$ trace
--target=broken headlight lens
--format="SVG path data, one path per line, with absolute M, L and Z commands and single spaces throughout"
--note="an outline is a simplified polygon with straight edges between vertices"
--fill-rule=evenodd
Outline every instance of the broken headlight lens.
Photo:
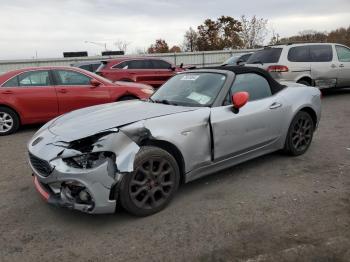
M 96 152 L 94 153 L 88 153 L 68 158 L 64 158 L 63 161 L 68 165 L 75 168 L 88 169 L 94 168 L 99 166 L 104 163 L 107 159 L 107 158 L 111 158 L 115 160 L 115 155 L 111 152 Z

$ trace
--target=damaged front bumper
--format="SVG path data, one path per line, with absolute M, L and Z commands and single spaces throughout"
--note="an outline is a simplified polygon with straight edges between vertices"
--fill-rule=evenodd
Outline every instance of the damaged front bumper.
M 108 152 L 113 153 L 113 157 L 108 157 L 101 162 L 96 167 L 84 168 L 74 167 L 64 159 L 84 154 L 76 148 L 71 148 L 72 143 L 76 143 L 78 141 L 71 141 L 67 142 L 62 138 L 52 133 L 47 129 L 34 136 L 28 145 L 29 155 L 29 163 L 34 175 L 34 183 L 37 190 L 43 198 L 50 204 L 77 210 L 88 213 L 94 214 L 111 213 L 115 212 L 117 199 L 117 190 L 122 177 L 128 173 L 133 171 L 133 166 L 135 155 L 139 150 L 139 146 L 131 140 L 123 133 L 118 131 L 108 132 L 104 132 L 103 135 L 99 134 L 97 139 L 90 145 L 83 145 L 85 149 L 89 147 L 89 153 Z

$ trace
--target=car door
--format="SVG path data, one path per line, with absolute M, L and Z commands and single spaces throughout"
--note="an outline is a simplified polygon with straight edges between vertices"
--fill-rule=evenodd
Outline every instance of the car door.
M 110 91 L 109 87 L 101 83 L 101 85 L 97 86 L 92 85 L 91 82 L 92 77 L 77 71 L 70 70 L 64 69 L 56 69 L 58 70 L 53 70 L 55 79 L 55 88 L 57 93 L 59 109 L 60 114 L 81 108 L 105 103 L 111 102 Z
M 44 122 L 58 115 L 58 105 L 57 96 L 52 81 L 50 70 L 33 70 L 31 71 L 24 72 L 10 79 L 0 87 L 0 93 L 4 101 L 11 106 L 11 105 L 21 114 L 22 121 L 30 123 L 31 122 Z
M 231 88 L 231 94 L 241 91 L 245 91 L 249 93 L 250 97 L 249 102 L 240 109 L 238 113 L 234 113 L 232 109 L 231 98 L 229 93 L 224 106 L 211 108 L 211 122 L 213 134 L 214 156 L 215 160 L 218 160 L 246 153 L 250 151 L 255 152 L 259 150 L 263 151 L 271 146 L 280 138 L 283 119 L 283 113 L 285 109 L 283 105 L 283 101 L 279 100 L 279 95 L 271 95 L 271 89 L 267 80 L 262 76 L 252 73 L 238 74 Z
M 152 75 L 152 85 L 157 88 L 158 87 L 159 87 L 171 77 L 175 74 L 175 71 L 173 69 L 171 64 L 163 60 L 153 59 L 149 61 L 152 63 L 153 70 Z
M 338 61 L 338 81 L 337 86 L 340 87 L 350 87 L 350 50 L 349 48 L 344 46 L 336 45 L 335 47 L 336 49 Z
M 324 45 L 307 45 L 310 49 L 310 54 L 311 76 L 314 80 L 316 86 L 322 88 L 335 87 L 338 75 L 338 71 L 335 62 L 335 54 L 333 53 L 333 49 L 331 45 L 327 45 L 323 44 Z

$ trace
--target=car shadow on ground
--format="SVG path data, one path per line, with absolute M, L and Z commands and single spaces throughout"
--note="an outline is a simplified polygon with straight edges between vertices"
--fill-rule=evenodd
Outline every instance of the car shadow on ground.
M 107 214 L 93 215 L 84 213 L 77 211 L 64 208 L 59 208 L 51 206 L 47 206 L 53 213 L 52 215 L 63 221 L 69 221 L 70 224 L 75 223 L 80 226 L 96 226 L 96 228 L 107 227 L 112 225 L 121 226 L 140 221 L 144 221 L 148 222 L 154 220 L 157 216 L 162 217 L 168 216 L 167 212 L 175 212 L 172 210 L 178 201 L 186 201 L 186 196 L 188 196 L 196 191 L 200 191 L 204 190 L 209 186 L 215 185 L 218 186 L 240 179 L 253 169 L 263 165 L 268 165 L 273 161 L 278 161 L 289 157 L 281 152 L 274 152 L 260 157 L 223 170 L 195 180 L 186 184 L 181 185 L 169 206 L 162 211 L 153 215 L 146 217 L 137 217 L 128 213 L 118 204 L 116 212 L 112 214 Z
M 321 90 L 322 94 L 324 98 L 334 96 L 348 94 L 350 94 L 350 88 L 345 88 L 343 89 L 325 89 Z

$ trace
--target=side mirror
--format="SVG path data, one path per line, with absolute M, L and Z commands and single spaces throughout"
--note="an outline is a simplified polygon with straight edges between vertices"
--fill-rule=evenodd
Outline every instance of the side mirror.
M 173 71 L 177 70 L 176 69 L 176 67 L 175 66 L 171 66 L 170 70 L 171 69 Z
M 240 59 L 235 63 L 238 65 L 240 65 L 244 63 L 245 62 L 241 59 Z
M 99 87 L 97 86 L 101 85 L 101 81 L 100 83 L 99 81 L 95 79 L 91 79 L 90 84 L 94 87 Z
M 249 99 L 249 93 L 247 92 L 238 92 L 232 95 L 232 103 L 235 110 L 237 111 L 247 103 Z

